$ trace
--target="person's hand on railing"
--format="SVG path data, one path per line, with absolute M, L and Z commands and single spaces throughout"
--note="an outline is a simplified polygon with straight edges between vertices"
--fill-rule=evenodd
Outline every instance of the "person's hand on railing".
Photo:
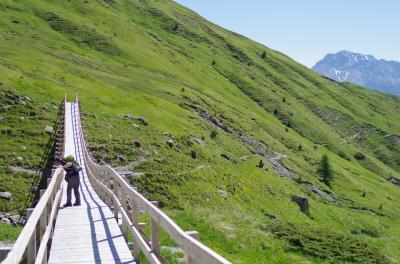
M 63 159 L 61 159 L 60 162 L 60 167 L 61 167 L 65 168 L 63 169 L 71 167 L 73 164 L 71 162 L 67 162 Z

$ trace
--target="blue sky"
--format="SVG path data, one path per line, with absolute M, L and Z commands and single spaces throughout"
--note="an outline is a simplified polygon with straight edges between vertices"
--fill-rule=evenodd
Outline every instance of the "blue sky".
M 373 55 L 378 58 L 400 61 L 400 1 L 396 0 L 300 0 L 175 0 L 175 1 L 193 10 L 209 20 L 223 27 L 244 35 L 269 47 L 280 51 L 309 67 L 313 66 L 317 61 L 329 53 L 345 50 Z

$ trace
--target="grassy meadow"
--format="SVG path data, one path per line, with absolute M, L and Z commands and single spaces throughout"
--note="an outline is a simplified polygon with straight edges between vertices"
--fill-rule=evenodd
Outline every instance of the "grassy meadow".
M 58 103 L 66 92 L 70 101 L 78 93 L 83 111 L 83 120 L 91 153 L 98 162 L 118 166 L 127 165 L 141 175 L 130 179 L 148 199 L 159 201 L 164 211 L 186 230 L 198 230 L 202 242 L 234 263 L 398 263 L 400 259 L 400 188 L 387 180 L 391 176 L 400 179 L 400 98 L 369 90 L 349 83 L 339 84 L 325 78 L 280 53 L 207 21 L 191 11 L 169 0 L 27 1 L 2 0 L 0 4 L 0 131 L 0 191 L 10 191 L 14 197 L 11 201 L 0 200 L 0 211 L 23 212 L 31 199 L 31 190 L 38 177 L 14 167 L 36 170 L 50 136 L 44 129 L 56 121 Z M 328 155 L 333 177 L 330 185 L 323 183 L 318 168 L 323 154 Z M 307 198 L 310 206 L 309 215 L 303 214 L 292 199 L 295 195 Z M 261 159 L 266 164 L 262 170 L 256 166 Z M 173 246 L 164 234 L 163 245 Z M 144 117 L 149 125 L 144 125 L 137 117 Z

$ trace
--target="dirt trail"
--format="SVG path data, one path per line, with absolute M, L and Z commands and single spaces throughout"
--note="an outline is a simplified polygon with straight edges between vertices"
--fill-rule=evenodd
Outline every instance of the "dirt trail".
M 204 119 L 209 123 L 219 128 L 224 131 L 233 135 L 240 140 L 245 144 L 254 148 L 257 154 L 265 158 L 271 165 L 276 172 L 280 175 L 289 179 L 293 181 L 295 173 L 281 164 L 280 159 L 288 156 L 278 153 L 269 151 L 266 145 L 263 143 L 244 133 L 243 132 L 228 126 L 228 125 L 218 118 L 211 115 L 206 111 L 202 109 L 197 105 L 184 103 L 185 105 L 196 111 L 197 114 Z

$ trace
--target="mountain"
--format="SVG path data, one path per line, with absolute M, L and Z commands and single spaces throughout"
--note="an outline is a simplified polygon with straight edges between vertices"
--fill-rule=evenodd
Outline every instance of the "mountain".
M 0 190 L 13 194 L 12 200 L 0 199 L 0 211 L 13 213 L 24 210 L 32 199 L 30 193 L 37 180 L 31 172 L 39 167 L 47 144 L 51 139 L 51 128 L 57 117 L 57 107 L 66 92 L 71 101 L 78 92 L 90 154 L 99 162 L 111 164 L 124 174 L 150 200 L 159 202 L 160 207 L 185 230 L 198 230 L 202 242 L 234 263 L 395 263 L 400 261 L 400 188 L 396 183 L 400 176 L 400 98 L 347 83 L 334 82 L 305 67 L 283 54 L 216 25 L 172 1 L 164 0 L 115 0 L 25 1 L 1 0 L 0 7 Z M 165 234 L 161 233 L 163 252 L 168 259 L 182 257 Z M 332 181 L 322 181 L 327 170 L 332 174 Z M 4 232 L 0 230 L 0 239 L 8 239 Z M 329 162 L 319 162 L 326 153 Z M 265 168 L 256 167 L 261 159 Z
M 365 55 L 344 50 L 336 53 L 337 54 L 327 54 L 322 60 L 318 61 L 312 69 L 327 77 L 339 82 L 351 82 L 372 89 L 396 95 L 400 95 L 400 62 L 394 61 L 387 61 L 382 59 L 378 60 L 373 55 Z

